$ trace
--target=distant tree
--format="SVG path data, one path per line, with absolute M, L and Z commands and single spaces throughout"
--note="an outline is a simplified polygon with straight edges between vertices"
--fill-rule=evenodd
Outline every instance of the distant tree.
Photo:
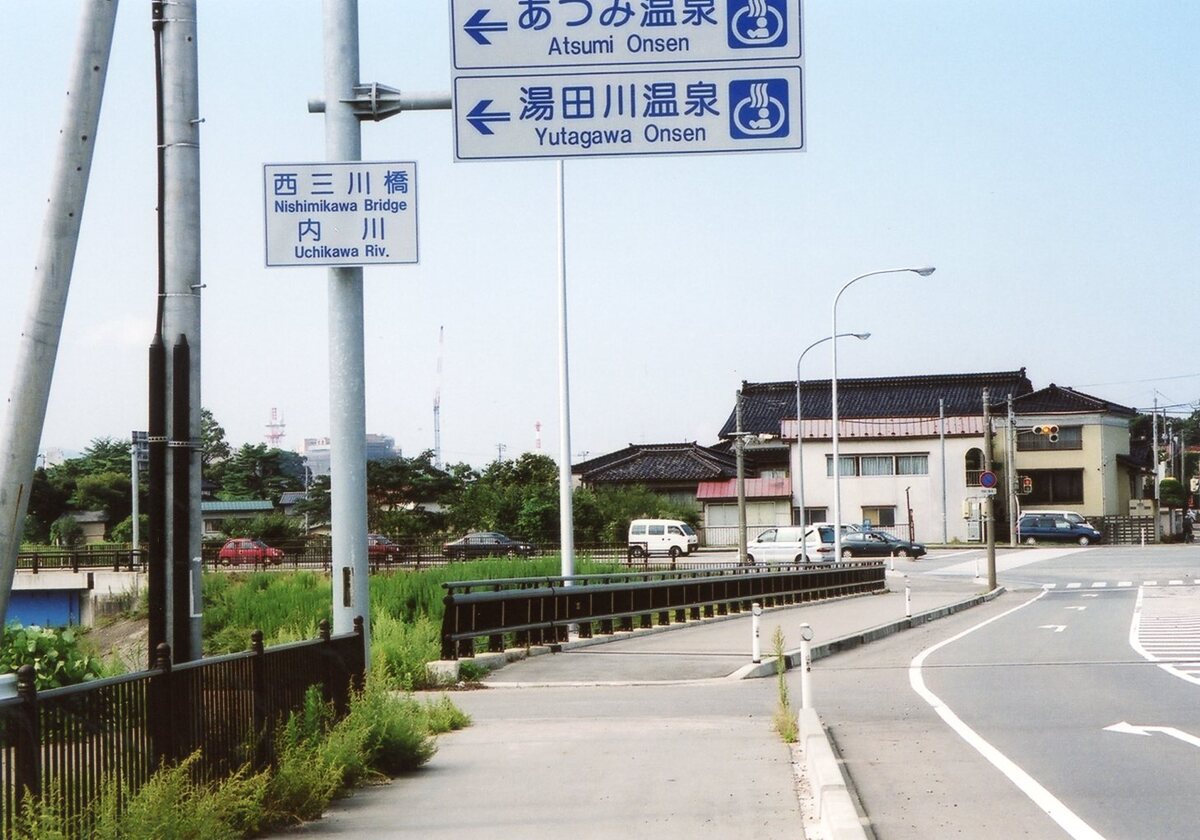
M 28 542 L 37 542 L 44 543 L 50 540 L 50 525 L 67 511 L 70 491 L 50 480 L 45 469 L 39 467 L 34 473 L 30 489 L 30 498 L 23 539 Z
M 1184 485 L 1178 480 L 1174 478 L 1164 478 L 1159 484 L 1159 501 L 1161 506 L 1165 508 L 1182 508 L 1186 506 L 1187 496 Z
M 221 531 L 230 537 L 245 537 L 261 539 L 271 545 L 297 539 L 303 536 L 303 525 L 294 518 L 275 512 L 275 513 L 259 515 L 251 519 L 224 519 L 221 524 Z
M 132 513 L 110 528 L 110 538 L 113 542 L 132 543 Z M 144 541 L 149 530 L 149 514 L 139 514 L 139 538 Z
M 450 526 L 456 530 L 495 530 L 541 542 L 558 542 L 557 512 L 549 515 L 548 503 L 549 495 L 557 492 L 557 467 L 553 459 L 541 454 L 527 453 L 514 460 L 493 462 L 477 475 L 469 471 L 459 471 L 467 479 L 451 495 Z
M 202 448 L 201 453 L 202 470 L 206 470 L 215 463 L 228 459 L 232 454 L 232 450 L 226 439 L 226 433 L 223 427 L 218 424 L 210 410 L 202 407 L 200 423 Z
M 129 516 L 132 509 L 131 490 L 131 477 L 129 473 L 105 472 L 82 476 L 75 482 L 75 489 L 69 500 L 72 508 L 79 511 L 102 510 L 107 513 L 109 521 L 118 521 Z
M 245 444 L 228 459 L 219 465 L 220 469 L 214 469 L 214 479 L 220 485 L 216 495 L 223 500 L 242 500 L 269 499 L 277 502 L 283 492 L 291 490 L 302 490 L 304 470 L 302 457 L 296 453 L 268 447 L 264 444 Z
M 440 501 L 451 494 L 455 487 L 455 482 L 451 475 L 433 465 L 433 452 L 428 450 L 412 459 L 398 458 L 385 461 L 373 461 L 367 463 L 367 487 L 368 525 L 370 529 L 396 536 L 418 536 L 435 532 L 444 526 L 445 515 L 428 511 L 425 506 Z
M 69 548 L 77 547 L 83 540 L 83 528 L 74 517 L 69 514 L 65 514 L 53 522 L 50 528 L 50 536 L 53 543 L 57 545 Z
M 322 475 L 315 478 L 308 488 L 306 498 L 295 505 L 294 509 L 297 514 L 306 517 L 308 527 L 312 528 L 329 524 L 331 519 L 331 486 L 330 477 Z

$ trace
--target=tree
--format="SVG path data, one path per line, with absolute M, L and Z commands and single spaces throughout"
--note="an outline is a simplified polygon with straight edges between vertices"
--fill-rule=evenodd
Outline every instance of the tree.
M 69 548 L 77 547 L 83 541 L 83 531 L 82 527 L 75 518 L 68 514 L 65 514 L 54 521 L 50 527 L 50 537 L 55 544 Z
M 268 447 L 264 444 L 245 444 L 232 456 L 214 467 L 212 479 L 219 485 L 218 498 L 231 501 L 236 500 L 270 499 L 276 502 L 282 492 L 303 489 L 304 466 L 302 456 L 296 453 Z
M 433 466 L 433 452 L 427 450 L 413 459 L 398 458 L 385 461 L 370 461 L 367 465 L 368 528 L 395 536 L 418 536 L 435 532 L 444 525 L 445 515 L 429 512 L 424 505 L 442 501 L 455 487 L 454 479 L 447 473 Z
M 1164 478 L 1159 485 L 1159 501 L 1161 506 L 1165 508 L 1182 508 L 1186 506 L 1187 496 L 1184 486 L 1180 481 L 1174 478 Z
M 308 489 L 306 498 L 295 505 L 294 510 L 306 518 L 307 527 L 311 528 L 329 524 L 331 520 L 331 487 L 330 476 L 317 476 Z
M 205 470 L 217 462 L 227 460 L 232 454 L 232 450 L 226 439 L 226 432 L 216 421 L 211 411 L 202 407 L 200 423 L 202 448 L 201 455 L 202 470 Z

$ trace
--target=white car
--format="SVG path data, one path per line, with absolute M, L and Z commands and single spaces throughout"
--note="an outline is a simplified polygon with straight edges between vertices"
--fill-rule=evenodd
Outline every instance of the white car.
M 748 562 L 755 564 L 798 563 L 809 562 L 819 562 L 836 559 L 834 549 L 834 526 L 829 523 L 814 523 L 805 527 L 805 538 L 801 541 L 801 530 L 799 526 L 782 526 L 765 530 L 747 545 Z M 857 525 L 842 524 L 841 529 L 843 534 L 861 530 Z

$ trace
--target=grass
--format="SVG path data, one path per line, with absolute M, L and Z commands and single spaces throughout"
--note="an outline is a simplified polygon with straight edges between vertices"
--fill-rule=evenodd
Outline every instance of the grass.
M 773 721 L 774 727 L 784 742 L 790 744 L 795 742 L 798 737 L 798 726 L 796 712 L 791 706 L 786 678 L 787 661 L 785 654 L 785 641 L 781 627 L 776 627 L 773 637 L 773 648 L 776 659 L 776 668 L 778 688 L 778 704 L 774 714 Z
M 444 582 L 559 575 L 561 562 L 557 556 L 529 559 L 490 559 L 419 570 L 373 575 L 370 582 L 372 649 L 372 667 L 391 676 L 394 687 L 409 690 L 433 687 L 426 676 L 425 664 L 440 658 L 440 637 L 445 595 Z M 318 621 L 331 618 L 331 584 L 326 574 L 303 572 L 208 573 L 204 578 L 204 653 L 210 655 L 247 650 L 252 630 L 262 629 L 266 645 L 316 638 Z M 580 563 L 583 572 L 612 571 L 613 564 Z
M 435 735 L 468 726 L 471 720 L 445 696 L 424 702 L 386 688 L 395 679 L 378 670 L 371 673 L 363 690 L 352 697 L 348 714 L 339 721 L 315 688 L 309 691 L 303 707 L 288 718 L 276 735 L 276 762 L 271 768 L 254 774 L 248 767 L 219 782 L 200 781 L 195 773 L 200 752 L 159 771 L 137 791 L 108 779 L 97 798 L 82 814 L 66 805 L 61 793 L 53 790 L 39 800 L 25 799 L 16 816 L 14 836 L 23 840 L 62 840 L 84 836 L 101 840 L 236 840 L 320 817 L 333 798 L 364 782 L 414 770 L 428 761 L 436 751 Z

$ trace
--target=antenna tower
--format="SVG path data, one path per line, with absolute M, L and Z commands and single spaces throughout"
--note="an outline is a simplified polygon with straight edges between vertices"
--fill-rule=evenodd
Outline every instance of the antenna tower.
M 266 441 L 274 448 L 278 448 L 285 436 L 285 431 L 286 425 L 283 418 L 278 412 L 277 408 L 271 408 L 271 421 L 266 425 L 267 431 L 265 437 Z
M 440 396 L 442 373 L 444 339 L 443 335 L 444 327 L 439 326 L 439 343 L 437 363 L 437 381 L 433 404 L 434 446 L 434 466 L 439 470 L 443 468 L 440 426 Z

